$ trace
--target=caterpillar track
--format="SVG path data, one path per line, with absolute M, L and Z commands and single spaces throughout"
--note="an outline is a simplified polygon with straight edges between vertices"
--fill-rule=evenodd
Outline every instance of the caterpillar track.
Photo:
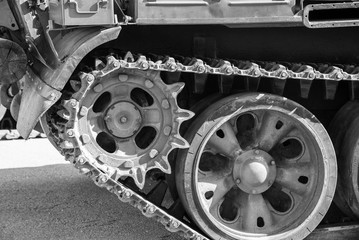
M 316 65 L 294 64 L 288 64 L 284 65 L 271 62 L 256 63 L 248 61 L 204 60 L 193 58 L 177 58 L 156 56 L 155 61 L 142 55 L 134 56 L 128 53 L 122 58 L 115 54 L 106 57 L 106 62 L 98 69 L 88 73 L 79 72 L 79 81 L 72 83 L 65 93 L 63 99 L 56 104 L 42 119 L 42 125 L 49 139 L 68 161 L 83 174 L 91 178 L 95 184 L 108 190 L 118 196 L 120 201 L 127 203 L 140 210 L 145 217 L 153 218 L 164 225 L 168 231 L 178 233 L 185 238 L 198 240 L 211 239 L 203 234 L 187 216 L 179 199 L 173 198 L 168 202 L 167 198 L 170 185 L 162 174 L 163 168 L 159 167 L 160 172 L 151 170 L 146 176 L 146 182 L 137 181 L 136 176 L 124 172 L 123 165 L 117 168 L 107 162 L 102 155 L 90 155 L 85 147 L 89 142 L 90 137 L 84 132 L 78 132 L 84 128 L 78 127 L 82 118 L 88 114 L 88 109 L 84 110 L 83 100 L 91 90 L 96 92 L 100 89 L 106 88 L 107 76 L 115 76 L 116 81 L 125 82 L 130 78 L 125 76 L 137 75 L 146 76 L 146 81 L 150 80 L 154 82 L 158 73 L 163 72 L 200 74 L 204 75 L 208 74 L 223 76 L 241 76 L 257 78 L 266 77 L 278 82 L 275 85 L 277 91 L 282 92 L 286 81 L 295 81 L 292 79 L 301 79 L 301 83 L 308 81 L 302 89 L 302 95 L 307 95 L 312 81 L 323 80 L 335 83 L 339 81 L 359 81 L 359 76 L 355 66 L 345 66 L 341 68 L 334 66 L 319 64 L 319 69 L 312 67 Z M 319 228 L 317 235 L 313 232 L 313 240 L 317 236 L 324 237 L 327 232 L 323 233 L 325 228 Z M 358 227 L 354 225 L 346 237 L 356 236 Z M 176 144 L 176 148 L 181 148 L 189 144 L 177 134 L 173 134 L 184 143 L 180 145 Z M 159 158 L 166 157 L 175 148 L 171 148 L 163 154 L 159 154 Z M 190 112 L 182 110 L 186 117 L 179 122 L 194 116 Z M 180 88 L 176 87 L 172 92 L 177 96 Z M 345 227 L 339 228 L 335 232 L 347 231 Z M 161 83 L 161 88 L 167 88 L 166 83 Z M 333 92 L 332 88 L 326 91 Z M 330 227 L 326 230 L 336 229 Z M 127 167 L 130 171 L 134 169 Z

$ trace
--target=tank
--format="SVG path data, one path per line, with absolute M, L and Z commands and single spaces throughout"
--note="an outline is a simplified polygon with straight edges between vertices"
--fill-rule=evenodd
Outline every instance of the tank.
M 120 200 L 136 207 L 146 216 L 158 220 L 171 232 L 177 232 L 187 239 L 268 240 L 302 240 L 312 233 L 321 222 L 328 223 L 357 220 L 359 215 L 358 163 L 359 159 L 359 102 L 359 60 L 358 1 L 284 0 L 150 0 L 135 1 L 115 0 L 72 0 L 14 1 L 0 1 L 1 107 L 2 128 L 17 129 L 17 138 L 46 137 L 65 159 L 99 185 L 117 195 Z M 43 134 L 34 134 L 34 129 Z

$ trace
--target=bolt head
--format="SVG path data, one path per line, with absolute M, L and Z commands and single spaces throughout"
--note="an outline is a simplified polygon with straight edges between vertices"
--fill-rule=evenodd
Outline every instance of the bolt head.
M 146 80 L 145 82 L 145 86 L 148 88 L 152 88 L 154 85 L 150 80 Z
M 125 195 L 126 198 L 130 198 L 132 194 L 131 193 L 130 191 L 126 191 L 124 195 Z
M 166 136 L 169 136 L 172 130 L 173 129 L 169 126 L 166 126 L 163 131 Z
M 105 175 L 104 175 L 99 178 L 100 182 L 104 183 L 108 181 L 108 177 Z
M 74 130 L 70 129 L 68 131 L 67 129 L 67 134 L 69 137 L 73 137 L 75 135 Z
M 271 165 L 275 165 L 275 161 L 273 159 L 270 163 Z
M 76 107 L 76 101 L 77 100 L 73 99 L 71 101 L 70 99 L 70 104 L 72 107 Z
M 129 76 L 124 74 L 120 74 L 118 77 L 121 82 L 124 82 L 128 80 Z
M 156 149 L 152 149 L 149 154 L 151 158 L 155 158 L 158 154 L 158 151 Z
M 170 105 L 167 99 L 164 99 L 162 102 L 162 107 L 165 109 L 169 109 Z
M 102 84 L 98 84 L 92 89 L 97 93 L 98 93 L 102 91 L 103 89 L 103 85 Z
M 125 123 L 129 120 L 124 116 L 120 118 L 120 123 Z
M 79 157 L 78 160 L 78 162 L 82 165 L 86 163 L 86 159 L 83 157 Z

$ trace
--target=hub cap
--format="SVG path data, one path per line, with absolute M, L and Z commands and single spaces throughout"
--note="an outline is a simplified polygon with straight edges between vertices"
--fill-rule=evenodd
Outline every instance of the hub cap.
M 271 156 L 267 153 L 261 150 L 251 150 L 239 155 L 234 164 L 233 171 L 233 179 L 235 179 L 236 186 L 245 192 L 252 194 L 259 194 L 267 190 L 274 182 L 276 175 L 276 169 L 275 162 Z
M 105 115 L 105 119 L 106 125 L 109 130 L 109 132 L 116 136 L 120 138 L 127 138 L 132 136 L 136 134 L 140 128 L 142 124 L 142 119 L 141 114 L 139 110 L 135 104 L 127 102 L 118 102 L 109 108 L 109 109 Z

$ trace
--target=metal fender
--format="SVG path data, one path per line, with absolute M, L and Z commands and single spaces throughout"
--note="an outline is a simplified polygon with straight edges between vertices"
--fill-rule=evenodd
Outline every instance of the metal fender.
M 61 97 L 61 91 L 69 79 L 75 69 L 80 62 L 90 51 L 103 44 L 117 38 L 121 30 L 120 26 L 108 29 L 98 28 L 83 28 L 72 31 L 53 41 L 53 47 L 56 52 L 61 63 L 57 68 L 53 69 L 49 68 L 45 68 L 36 75 L 29 67 L 25 78 L 25 83 L 20 106 L 17 128 L 22 137 L 27 139 L 41 116 Z

